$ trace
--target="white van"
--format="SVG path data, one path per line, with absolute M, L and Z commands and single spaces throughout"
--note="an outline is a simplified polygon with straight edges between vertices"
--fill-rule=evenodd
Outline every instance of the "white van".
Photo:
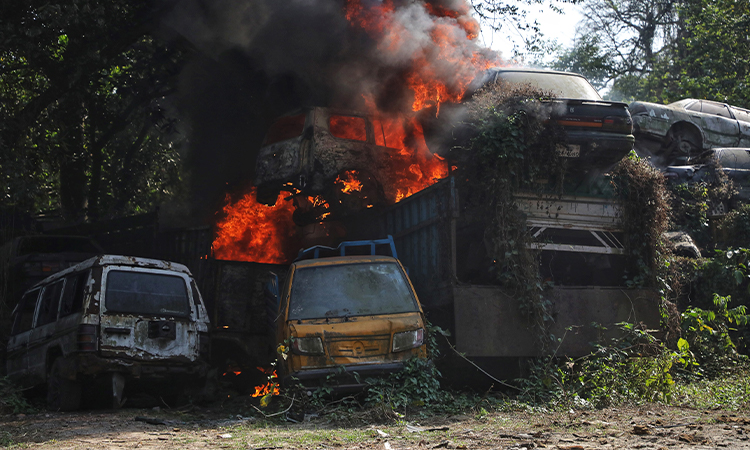
M 80 408 L 83 385 L 104 384 L 112 397 L 111 406 L 118 407 L 122 404 L 125 384 L 129 380 L 163 380 L 174 386 L 184 381 L 197 381 L 206 375 L 208 367 L 209 318 L 196 284 L 185 265 L 165 261 L 116 255 L 102 255 L 87 260 L 44 279 L 25 292 L 13 313 L 11 335 L 8 342 L 6 367 L 8 376 L 14 381 L 24 386 L 46 385 L 48 407 L 54 410 L 72 410 Z

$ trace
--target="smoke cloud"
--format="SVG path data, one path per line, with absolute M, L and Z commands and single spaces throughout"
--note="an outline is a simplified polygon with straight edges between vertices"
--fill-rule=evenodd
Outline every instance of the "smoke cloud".
M 266 129 L 274 118 L 301 106 L 313 105 L 332 106 L 363 110 L 369 102 L 383 112 L 413 111 L 419 98 L 409 86 L 410 81 L 441 80 L 447 90 L 438 93 L 428 92 L 423 100 L 426 107 L 460 94 L 477 72 L 477 61 L 497 61 L 499 56 L 476 43 L 478 25 L 470 16 L 469 7 L 464 0 L 284 0 L 181 0 L 164 21 L 165 27 L 187 39 L 198 50 L 181 75 L 178 104 L 189 130 L 188 163 L 192 168 L 190 177 L 195 206 L 208 215 L 218 210 L 226 192 L 252 182 L 256 155 Z

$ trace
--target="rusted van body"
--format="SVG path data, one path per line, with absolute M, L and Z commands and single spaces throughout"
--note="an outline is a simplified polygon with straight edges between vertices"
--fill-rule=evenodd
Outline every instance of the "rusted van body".
M 24 386 L 47 385 L 49 408 L 68 410 L 80 407 L 82 386 L 89 381 L 105 379 L 104 385 L 109 388 L 113 406 L 120 406 L 126 381 L 136 379 L 167 380 L 174 385 L 182 378 L 199 378 L 207 372 L 208 332 L 208 315 L 190 271 L 182 264 L 144 258 L 115 255 L 102 255 L 87 260 L 47 278 L 26 291 L 13 313 L 13 323 L 7 349 L 7 375 Z
M 289 349 L 286 358 L 281 358 L 282 379 L 287 383 L 296 381 L 308 388 L 328 386 L 336 390 L 352 390 L 362 388 L 367 377 L 386 375 L 403 369 L 405 362 L 412 358 L 426 358 L 424 315 L 418 299 L 404 268 L 396 258 L 390 256 L 362 255 L 329 257 L 297 261 L 291 265 L 280 291 L 279 314 L 277 318 L 277 341 Z

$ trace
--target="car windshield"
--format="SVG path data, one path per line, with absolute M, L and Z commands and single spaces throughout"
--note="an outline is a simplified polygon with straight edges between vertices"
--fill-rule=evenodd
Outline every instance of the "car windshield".
M 190 317 L 190 306 L 186 282 L 182 277 L 173 275 L 131 271 L 110 270 L 107 275 L 106 282 L 106 296 L 105 303 L 107 311 L 143 315 Z
M 398 264 L 387 263 L 368 263 L 333 265 L 301 268 L 294 273 L 289 309 L 289 319 L 294 320 L 402 313 L 419 311 L 417 303 L 409 288 L 408 282 Z
M 263 145 L 268 145 L 285 140 L 291 139 L 301 135 L 303 131 L 305 120 L 305 114 L 298 114 L 298 115 L 282 117 L 272 124 L 266 135 Z
M 498 72 L 498 78 L 509 82 L 521 84 L 528 84 L 544 91 L 549 91 L 559 98 L 592 100 L 599 101 L 602 99 L 598 93 L 585 78 L 579 76 L 560 73 L 548 72 L 503 71 Z

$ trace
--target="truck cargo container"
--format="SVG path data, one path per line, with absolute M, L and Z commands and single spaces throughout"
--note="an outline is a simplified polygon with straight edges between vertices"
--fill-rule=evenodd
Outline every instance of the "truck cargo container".
M 406 267 L 428 318 L 432 323 L 450 331 L 450 341 L 455 349 L 497 377 L 507 378 L 521 375 L 525 360 L 543 355 L 537 328 L 522 314 L 516 295 L 499 285 L 488 270 L 491 264 L 485 249 L 483 223 L 480 219 L 483 205 L 472 205 L 468 190 L 461 191 L 454 177 L 449 177 L 385 210 L 377 220 L 360 216 L 357 222 L 348 223 L 349 238 L 392 234 L 402 264 Z M 561 340 L 555 351 L 557 355 L 582 356 L 592 351 L 591 343 L 603 337 L 616 336 L 618 322 L 644 323 L 648 329 L 659 329 L 659 294 L 653 289 L 625 287 L 625 254 L 619 207 L 609 194 L 599 192 L 595 195 L 541 195 L 521 192 L 516 197 L 517 209 L 525 215 L 528 230 L 536 239 L 532 246 L 540 252 L 540 275 L 551 285 L 543 290 L 543 297 L 551 302 L 554 322 L 548 331 Z M 453 360 L 442 368 L 446 375 L 463 364 L 458 360 Z M 458 376 L 465 377 L 465 368 L 456 371 Z

